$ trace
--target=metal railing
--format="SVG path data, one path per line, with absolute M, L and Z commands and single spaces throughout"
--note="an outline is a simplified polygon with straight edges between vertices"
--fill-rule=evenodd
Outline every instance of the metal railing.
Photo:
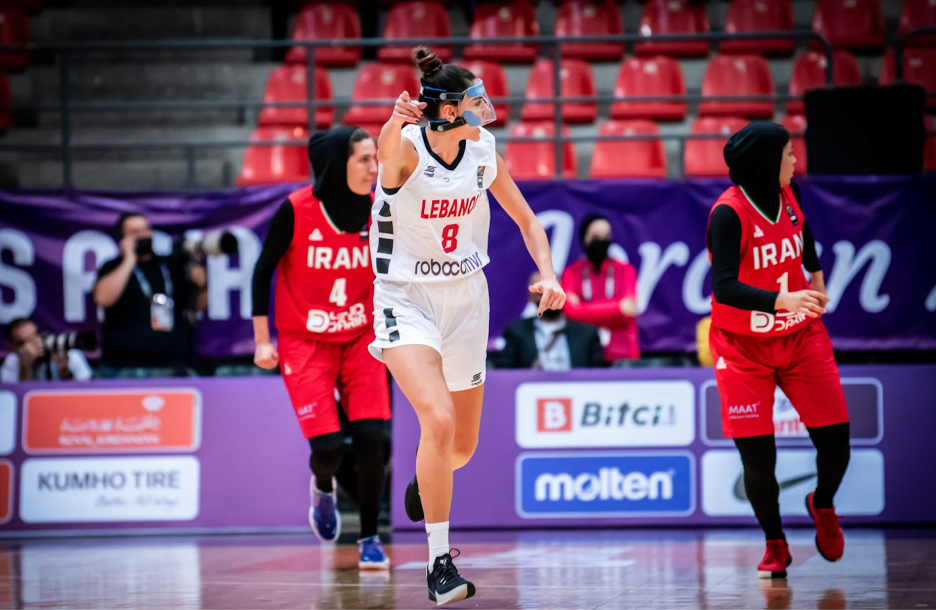
M 60 115 L 60 140 L 57 145 L 0 143 L 0 152 L 58 152 L 61 160 L 63 188 L 73 188 L 73 153 L 82 151 L 131 150 L 183 150 L 186 159 L 188 186 L 193 188 L 197 185 L 196 152 L 200 150 L 271 146 L 306 145 L 302 140 L 264 140 L 193 142 L 102 142 L 82 144 L 72 144 L 72 116 L 77 113 L 112 112 L 154 112 L 170 110 L 204 110 L 286 108 L 306 108 L 308 112 L 308 129 L 315 130 L 315 111 L 320 108 L 340 108 L 352 106 L 387 106 L 395 103 L 395 98 L 362 100 L 340 99 L 316 100 L 315 55 L 317 49 L 334 47 L 429 46 L 461 47 L 479 45 L 537 45 L 550 47 L 553 73 L 553 96 L 531 100 L 521 96 L 493 99 L 493 103 L 528 103 L 553 104 L 554 133 L 549 137 L 507 137 L 510 142 L 541 142 L 552 138 L 555 150 L 555 178 L 562 179 L 565 142 L 596 141 L 719 139 L 723 134 L 684 134 L 589 136 L 562 136 L 562 105 L 567 103 L 660 102 L 692 102 L 704 99 L 701 95 L 639 97 L 606 95 L 590 97 L 562 97 L 561 92 L 562 44 L 601 43 L 631 43 L 742 40 L 811 39 L 820 43 L 827 59 L 826 85 L 834 84 L 834 57 L 832 47 L 826 38 L 810 30 L 734 33 L 673 34 L 645 36 L 638 34 L 574 37 L 538 36 L 477 39 L 468 37 L 425 39 L 386 39 L 380 38 L 313 40 L 191 40 L 34 43 L 22 46 L 0 46 L 0 52 L 30 52 L 51 55 L 56 58 L 58 69 L 59 99 L 57 104 L 16 104 L 0 107 L 4 111 L 56 112 Z M 235 100 L 165 100 L 75 101 L 70 90 L 71 60 L 76 55 L 84 53 L 104 53 L 194 51 L 293 48 L 305 48 L 307 54 L 306 73 L 307 99 L 303 101 L 270 103 Z M 785 95 L 704 97 L 705 101 L 774 101 L 792 98 Z

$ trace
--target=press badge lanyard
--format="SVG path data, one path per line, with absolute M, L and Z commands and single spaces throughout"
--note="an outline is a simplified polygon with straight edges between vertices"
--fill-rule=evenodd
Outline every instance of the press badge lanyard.
M 583 268 L 582 279 L 583 277 L 582 294 L 584 301 L 589 302 L 592 300 L 592 290 L 590 278 L 590 271 L 589 264 L 587 261 Z M 606 277 L 605 288 L 605 293 L 606 299 L 612 299 L 614 295 L 614 268 L 613 264 L 609 263 Z
M 164 281 L 164 293 L 154 294 L 152 287 L 139 268 L 134 267 L 134 273 L 146 299 L 150 301 L 150 318 L 152 329 L 156 331 L 171 332 L 174 327 L 174 315 L 173 286 L 167 266 L 163 263 L 159 264 Z
M 137 266 L 133 270 L 135 276 L 145 297 L 151 300 L 153 296 L 152 286 Z M 173 284 L 167 266 L 163 263 L 158 264 L 164 280 L 164 292 L 167 297 L 172 298 L 173 294 Z

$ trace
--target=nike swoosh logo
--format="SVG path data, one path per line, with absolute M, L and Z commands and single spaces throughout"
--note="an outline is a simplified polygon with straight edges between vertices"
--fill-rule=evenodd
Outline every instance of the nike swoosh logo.
M 793 478 L 778 482 L 780 491 L 790 488 L 817 477 L 817 473 L 810 473 L 802 475 Z M 735 498 L 743 502 L 749 501 L 745 490 L 743 472 L 738 477 L 734 485 L 734 494 Z

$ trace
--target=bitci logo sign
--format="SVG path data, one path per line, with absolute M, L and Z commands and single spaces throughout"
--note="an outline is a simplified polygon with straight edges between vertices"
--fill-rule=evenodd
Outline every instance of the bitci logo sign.
M 691 383 L 681 380 L 670 381 L 525 383 L 518 386 L 516 394 L 516 438 L 519 446 L 524 448 L 688 446 L 695 438 L 694 390 Z
M 572 430 L 572 400 L 568 398 L 546 398 L 548 399 L 537 399 L 537 432 L 568 432 Z

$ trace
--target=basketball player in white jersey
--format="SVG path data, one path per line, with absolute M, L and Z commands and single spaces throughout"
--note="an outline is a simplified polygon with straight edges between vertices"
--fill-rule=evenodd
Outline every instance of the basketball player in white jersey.
M 383 126 L 378 143 L 379 172 L 370 242 L 377 280 L 375 290 L 375 338 L 370 351 L 386 364 L 415 410 L 422 430 L 416 458 L 416 477 L 407 489 L 406 512 L 415 522 L 425 517 L 430 550 L 427 578 L 430 599 L 440 605 L 472 597 L 476 587 L 460 576 L 452 563 L 448 532 L 454 470 L 466 465 L 476 448 L 480 421 L 489 323 L 488 287 L 482 269 L 489 261 L 487 250 L 490 215 L 487 188 L 517 225 L 543 279 L 529 289 L 542 294 L 538 313 L 564 307 L 565 295 L 553 269 L 546 234 L 496 152 L 494 137 L 482 127 L 495 119 L 494 109 L 481 81 L 465 68 L 444 64 L 425 46 L 414 50 L 415 60 L 422 72 L 419 102 L 413 102 L 406 91 L 397 100 L 392 118 Z

